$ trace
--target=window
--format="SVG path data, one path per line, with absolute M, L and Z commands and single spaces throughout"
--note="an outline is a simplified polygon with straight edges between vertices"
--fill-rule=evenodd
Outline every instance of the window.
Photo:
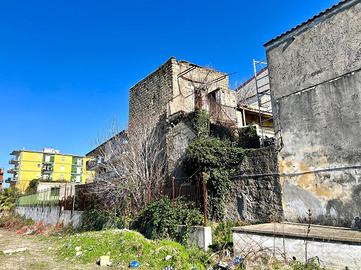
M 64 171 L 65 169 L 64 165 L 61 165 L 60 168 L 61 171 Z
M 38 162 L 37 167 L 40 168 L 41 164 L 39 163 Z
M 65 157 L 61 157 L 61 161 L 64 162 L 65 162 Z

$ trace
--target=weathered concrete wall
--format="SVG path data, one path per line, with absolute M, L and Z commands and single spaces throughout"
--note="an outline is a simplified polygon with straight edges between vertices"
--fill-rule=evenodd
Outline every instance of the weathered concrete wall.
M 277 139 L 282 148 L 278 155 L 279 171 L 285 175 L 281 177 L 284 213 L 287 220 L 298 220 L 305 217 L 307 209 L 311 209 L 313 219 L 318 222 L 335 225 L 350 226 L 354 217 L 361 215 L 360 191 L 361 143 L 360 137 L 361 121 L 361 69 L 361 3 L 357 1 L 346 1 L 337 8 L 297 29 L 284 37 L 266 44 L 272 94 L 274 99 L 273 108 Z
M 283 260 L 284 256 L 290 260 L 294 257 L 301 262 L 305 262 L 305 240 L 295 237 L 288 237 L 252 234 L 251 233 L 233 232 L 234 253 L 236 256 L 250 254 L 266 255 L 271 256 L 275 255 L 278 259 Z M 361 269 L 361 245 L 357 244 L 348 244 L 340 242 L 335 242 L 319 241 L 311 239 L 307 241 L 308 258 L 319 257 L 321 267 L 328 267 L 332 269 L 337 269 L 344 270 L 346 266 L 350 269 Z
M 270 73 L 271 85 L 274 97 L 278 98 L 318 84 L 337 77 L 360 68 L 361 62 L 361 30 L 361 5 L 360 1 L 351 0 L 334 10 L 334 14 L 326 14 L 301 28 L 299 32 L 295 31 L 287 36 L 270 44 L 266 44 L 268 68 Z
M 240 177 L 234 179 L 234 189 L 230 194 L 229 202 L 226 208 L 227 210 L 226 219 L 233 220 L 244 220 L 254 222 L 264 222 L 274 220 L 278 220 L 283 217 L 281 195 L 281 188 L 278 176 L 277 175 L 277 156 L 276 151 L 271 147 L 251 150 L 247 151 L 244 159 L 239 166 L 239 171 Z M 254 175 L 248 178 L 247 175 Z M 255 176 L 257 175 L 266 175 L 264 176 Z
M 74 211 L 73 213 L 69 210 L 60 211 L 60 208 L 56 206 L 50 207 L 16 207 L 15 212 L 20 215 L 26 218 L 31 219 L 37 222 L 41 221 L 46 224 L 55 225 L 61 223 L 63 223 L 64 226 L 71 225 L 75 228 L 79 227 L 81 225 L 81 221 L 82 211 Z

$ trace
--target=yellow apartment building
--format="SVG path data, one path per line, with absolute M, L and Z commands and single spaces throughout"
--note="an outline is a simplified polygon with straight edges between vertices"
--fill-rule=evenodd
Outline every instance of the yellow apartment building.
M 13 175 L 12 180 L 15 184 L 15 186 L 19 191 L 24 192 L 28 186 L 30 181 L 34 179 L 38 179 L 42 181 L 53 182 L 51 181 L 64 182 L 72 182 L 82 184 L 92 182 L 94 176 L 94 172 L 86 170 L 86 163 L 90 158 L 82 156 L 66 154 L 62 154 L 57 150 L 48 148 L 44 148 L 42 151 L 20 150 L 15 150 L 9 154 L 15 157 L 11 159 L 9 163 L 15 166 L 7 171 Z

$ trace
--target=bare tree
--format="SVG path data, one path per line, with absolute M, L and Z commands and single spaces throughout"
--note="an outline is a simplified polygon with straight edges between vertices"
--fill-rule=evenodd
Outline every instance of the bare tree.
M 129 210 L 134 211 L 138 211 L 153 200 L 159 198 L 162 194 L 166 173 L 165 133 L 159 125 L 153 123 L 149 117 L 145 117 L 136 123 L 130 133 L 126 132 L 118 132 L 114 128 L 113 136 L 99 147 L 98 152 L 99 159 L 97 173 L 95 177 L 95 185 L 91 192 L 96 193 L 98 197 L 102 198 L 102 202 L 112 209 L 125 211 Z

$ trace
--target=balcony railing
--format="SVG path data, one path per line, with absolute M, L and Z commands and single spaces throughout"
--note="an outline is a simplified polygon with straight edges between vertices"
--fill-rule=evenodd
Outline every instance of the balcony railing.
M 18 169 L 16 168 L 10 168 L 6 171 L 8 172 L 6 173 L 13 174 L 18 172 Z
M 9 164 L 16 164 L 20 161 L 17 159 L 11 159 L 9 162 Z

